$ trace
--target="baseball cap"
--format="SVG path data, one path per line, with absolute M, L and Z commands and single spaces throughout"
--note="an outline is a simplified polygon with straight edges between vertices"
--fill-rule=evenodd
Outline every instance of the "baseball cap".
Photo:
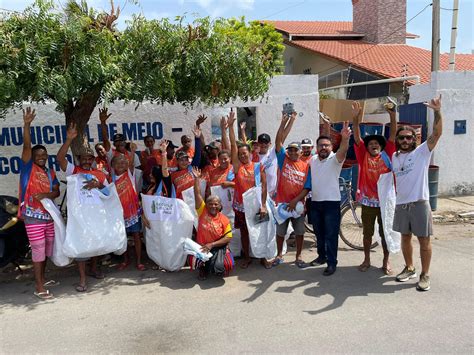
M 177 152 L 176 155 L 175 154 L 177 160 L 184 158 L 182 157 L 187 157 L 189 158 L 188 154 L 184 151 L 181 150 Z
M 90 156 L 94 157 L 95 155 L 93 150 L 89 147 L 84 147 L 79 150 L 78 156 Z
M 125 141 L 125 138 L 123 134 L 114 134 L 113 139 L 112 138 L 113 142 L 120 141 Z
M 314 146 L 313 141 L 311 139 L 307 138 L 306 138 L 301 141 L 301 146 L 304 147 L 310 147 Z
M 175 149 L 179 147 L 177 146 L 176 146 L 170 139 L 168 142 L 168 148 L 172 148 Z
M 299 150 L 301 149 L 301 146 L 299 142 L 292 142 L 289 144 L 288 145 L 286 149 L 295 148 Z
M 220 146 L 214 141 L 210 143 L 206 146 L 209 149 L 220 149 Z
M 265 133 L 263 133 L 258 136 L 257 141 L 261 143 L 271 143 L 271 139 L 269 135 Z

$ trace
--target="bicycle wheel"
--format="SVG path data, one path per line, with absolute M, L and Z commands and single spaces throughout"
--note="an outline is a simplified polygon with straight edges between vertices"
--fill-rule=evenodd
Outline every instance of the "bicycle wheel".
M 340 230 L 339 234 L 342 240 L 349 246 L 354 249 L 363 250 L 363 232 L 361 214 L 361 207 L 358 203 L 354 203 L 352 208 L 351 205 L 346 205 L 341 212 L 341 223 Z M 372 242 L 371 249 L 375 248 L 379 244 L 376 242 Z

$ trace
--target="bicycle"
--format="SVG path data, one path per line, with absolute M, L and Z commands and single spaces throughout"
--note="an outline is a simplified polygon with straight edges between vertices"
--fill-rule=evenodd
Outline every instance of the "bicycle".
M 361 205 L 352 198 L 352 186 L 350 181 L 346 181 L 343 177 L 339 177 L 339 184 L 341 192 L 341 203 L 340 207 L 341 211 L 341 224 L 339 232 L 339 235 L 345 244 L 354 249 L 359 250 L 363 250 L 363 231 L 361 213 Z M 314 233 L 312 226 L 308 221 L 308 217 L 306 214 L 305 227 L 308 232 Z M 379 244 L 376 242 L 371 243 L 371 250 Z

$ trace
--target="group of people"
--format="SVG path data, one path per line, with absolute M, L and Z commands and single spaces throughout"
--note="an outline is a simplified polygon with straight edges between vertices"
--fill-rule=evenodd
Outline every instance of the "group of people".
M 259 219 L 264 221 L 268 214 L 267 201 L 278 206 L 283 205 L 289 216 L 276 226 L 276 256 L 272 259 L 260 259 L 265 268 L 276 267 L 284 262 L 283 253 L 285 236 L 291 222 L 296 242 L 296 265 L 300 268 L 319 265 L 326 265 L 322 275 L 329 276 L 336 272 L 338 261 L 338 238 L 341 220 L 339 176 L 346 156 L 352 131 L 347 121 L 342 125 L 340 146 L 334 153 L 330 134 L 320 134 L 314 146 L 312 139 L 308 138 L 284 144 L 297 117 L 297 113 L 283 114 L 273 145 L 270 135 L 262 133 L 252 145 L 245 136 L 245 124 L 240 125 L 240 141 L 235 134 L 236 116 L 234 110 L 221 119 L 222 138 L 206 144 L 200 125 L 207 119 L 200 115 L 193 130 L 194 140 L 188 135 L 181 136 L 181 148 L 169 140 L 162 140 L 156 149 L 154 136 L 144 138 L 145 149 L 138 156 L 136 144 L 126 142 L 123 135 L 115 134 L 110 143 L 107 128 L 107 119 L 112 115 L 102 108 L 99 113 L 103 142 L 96 145 L 94 151 L 86 146 L 79 151 L 74 164 L 66 160 L 66 155 L 78 132 L 74 122 L 68 126 L 66 140 L 56 155 L 61 169 L 67 176 L 81 173 L 89 176 L 84 189 L 102 189 L 113 182 L 120 198 L 127 235 L 133 238 L 137 270 L 146 270 L 142 260 L 142 234 L 151 225 L 141 206 L 140 193 L 182 199 L 184 191 L 193 187 L 198 221 L 193 238 L 201 247 L 202 252 L 210 252 L 220 257 L 205 262 L 195 257 L 189 257 L 190 268 L 199 270 L 199 278 L 204 279 L 212 272 L 227 276 L 235 264 L 229 249 L 233 229 L 239 229 L 242 247 L 241 268 L 247 268 L 252 261 L 249 234 L 243 196 L 249 190 L 257 186 L 261 187 Z M 362 111 L 358 102 L 353 103 L 352 128 L 354 132 L 356 158 L 359 165 L 359 179 L 357 189 L 357 200 L 362 206 L 362 218 L 364 241 L 364 259 L 358 268 L 363 273 L 371 267 L 370 252 L 375 223 L 377 219 L 384 253 L 382 269 L 387 276 L 392 274 L 380 210 L 377 182 L 381 174 L 393 172 L 396 188 L 396 206 L 393 229 L 402 234 L 401 246 L 406 266 L 395 278 L 402 283 L 416 277 L 411 240 L 413 234 L 419 238 L 421 258 L 421 272 L 417 288 L 425 291 L 430 289 L 429 269 L 431 257 L 432 222 L 428 188 L 428 168 L 432 152 L 440 138 L 442 130 L 441 101 L 441 96 L 425 104 L 435 112 L 432 133 L 425 142 L 417 147 L 415 130 L 408 126 L 397 127 L 396 105 L 386 105 L 390 118 L 390 136 L 387 141 L 381 134 L 361 137 L 359 125 L 362 119 Z M 44 146 L 31 144 L 30 126 L 35 117 L 35 111 L 28 108 L 24 111 L 24 140 L 20 180 L 20 203 L 19 214 L 24 222 L 31 247 L 35 278 L 35 295 L 43 300 L 53 297 L 47 286 L 55 281 L 45 281 L 45 259 L 53 254 L 54 226 L 51 217 L 40 202 L 43 198 L 56 199 L 59 195 L 59 183 L 54 171 L 47 168 L 48 154 Z M 305 213 L 313 226 L 317 243 L 317 258 L 307 263 L 302 259 Z M 77 259 L 80 279 L 75 289 L 80 293 L 87 290 L 86 274 L 102 279 L 97 257 L 93 257 L 86 271 L 87 259 Z M 233 190 L 233 223 L 222 211 L 222 200 L 210 192 L 213 185 Z M 127 250 L 119 267 L 122 271 L 129 266 L 131 258 Z M 205 191 L 201 191 L 201 180 L 207 181 Z

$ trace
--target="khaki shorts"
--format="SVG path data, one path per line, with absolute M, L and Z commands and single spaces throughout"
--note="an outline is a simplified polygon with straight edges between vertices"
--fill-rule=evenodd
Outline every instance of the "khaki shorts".
M 399 205 L 396 205 L 393 226 L 393 230 L 400 232 L 402 234 L 413 234 L 418 237 L 430 237 L 433 233 L 431 208 L 428 201 L 417 201 L 417 202 Z

